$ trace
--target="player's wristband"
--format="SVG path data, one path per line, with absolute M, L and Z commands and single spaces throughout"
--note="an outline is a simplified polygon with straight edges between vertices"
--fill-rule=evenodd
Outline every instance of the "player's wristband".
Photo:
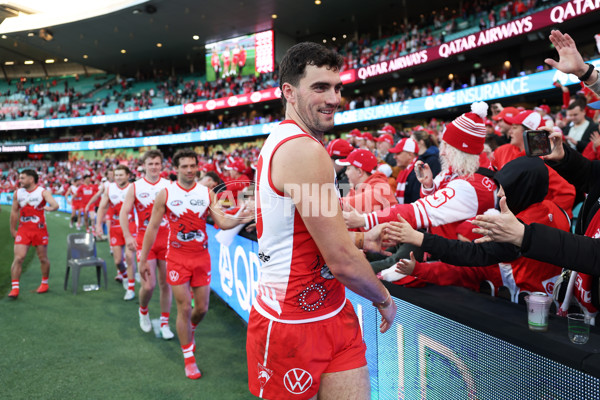
M 387 309 L 388 308 L 392 305 L 393 301 L 391 298 L 391 295 L 388 291 L 388 295 L 385 301 L 381 303 L 377 303 L 373 302 L 372 305 L 381 310 Z M 388 302 L 389 300 L 389 304 Z
M 578 78 L 579 80 L 583 82 L 587 81 L 590 77 L 594 70 L 594 66 L 592 64 L 586 63 L 587 66 L 588 64 L 588 69 L 586 73 Z

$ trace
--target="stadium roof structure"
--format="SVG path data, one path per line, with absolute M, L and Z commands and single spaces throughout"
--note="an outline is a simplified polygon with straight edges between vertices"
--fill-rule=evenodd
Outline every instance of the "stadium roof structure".
M 65 5 L 64 0 L 46 3 L 55 5 L 49 12 L 60 17 L 57 24 L 36 25 L 22 23 L 22 28 L 10 20 L 20 11 L 25 14 L 36 14 L 30 0 L 0 2 L 0 47 L 0 60 L 14 60 L 18 65 L 27 60 L 43 63 L 46 59 L 67 60 L 113 73 L 132 74 L 140 69 L 189 70 L 191 64 L 204 65 L 204 44 L 237 36 L 272 29 L 296 41 L 303 40 L 321 41 L 345 34 L 350 36 L 355 32 L 376 32 L 383 26 L 417 18 L 421 13 L 428 14 L 433 10 L 445 7 L 458 8 L 459 0 L 418 2 L 387 0 L 310 0 L 232 0 L 207 1 L 187 0 L 122 0 L 102 1 L 97 3 L 115 3 L 114 11 L 90 17 L 93 13 L 81 12 L 82 20 L 69 20 L 71 8 Z M 94 3 L 80 0 L 77 4 Z

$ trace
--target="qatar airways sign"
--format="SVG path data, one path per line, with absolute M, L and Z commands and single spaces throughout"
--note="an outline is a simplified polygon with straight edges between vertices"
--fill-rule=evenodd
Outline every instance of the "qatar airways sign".
M 587 14 L 600 10 L 600 0 L 572 0 L 525 17 L 473 34 L 462 37 L 439 45 L 390 60 L 384 61 L 357 69 L 356 76 L 363 80 L 373 77 L 397 71 L 436 60 L 443 59 L 468 51 L 544 28 Z

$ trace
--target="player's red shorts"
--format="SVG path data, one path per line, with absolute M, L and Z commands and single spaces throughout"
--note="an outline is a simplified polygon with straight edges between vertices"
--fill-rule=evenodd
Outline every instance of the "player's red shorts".
M 246 346 L 248 365 L 248 378 L 250 392 L 256 396 L 272 400 L 285 399 L 309 399 L 319 392 L 321 374 L 344 371 L 362 367 L 367 364 L 365 355 L 366 349 L 358 319 L 350 302 L 348 300 L 345 307 L 334 317 L 322 321 L 300 324 L 287 324 L 269 320 L 252 308 L 248 325 Z
M 46 228 L 40 229 L 29 229 L 19 228 L 17 232 L 15 239 L 15 244 L 36 246 L 43 245 L 48 245 L 48 233 Z
M 72 209 L 76 211 L 84 210 L 85 206 L 80 200 L 73 200 L 72 203 Z
M 169 232 L 162 234 L 160 230 L 158 234 L 153 245 L 148 254 L 147 260 L 166 260 L 167 251 L 168 247 L 168 238 Z M 143 245 L 144 232 L 142 233 L 138 233 L 136 240 L 137 240 L 137 261 L 140 262 L 140 256 Z
M 116 227 L 115 227 L 111 225 L 109 232 L 110 246 L 123 246 L 125 245 L 125 241 L 122 230 L 120 226 Z
M 170 249 L 167 258 L 167 282 L 171 285 L 178 285 L 190 282 L 191 287 L 209 286 L 211 279 L 211 264 L 210 255 L 207 250 L 200 250 L 199 253 L 192 256 L 189 254 L 177 254 Z
M 125 246 L 125 241 L 122 229 L 120 226 L 116 226 L 116 227 L 111 224 L 109 232 L 110 246 Z M 134 220 L 133 222 L 129 221 L 129 230 L 134 238 L 137 236 L 137 227 Z

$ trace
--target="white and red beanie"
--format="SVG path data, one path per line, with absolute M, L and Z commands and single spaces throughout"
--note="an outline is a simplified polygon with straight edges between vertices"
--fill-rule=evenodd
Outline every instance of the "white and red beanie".
M 479 154 L 483 151 L 486 133 L 484 118 L 486 118 L 488 109 L 488 104 L 484 102 L 476 102 L 471 105 L 471 112 L 463 114 L 447 125 L 443 134 L 443 141 L 461 151 L 471 154 Z

